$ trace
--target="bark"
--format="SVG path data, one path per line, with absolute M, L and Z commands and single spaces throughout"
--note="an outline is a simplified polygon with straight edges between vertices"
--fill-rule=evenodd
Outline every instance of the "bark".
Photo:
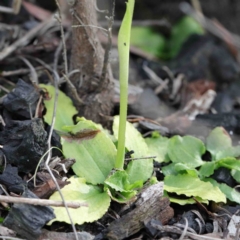
M 72 8 L 73 12 L 73 25 L 79 25 L 79 27 L 73 28 L 72 45 L 71 68 L 72 70 L 79 69 L 80 73 L 74 75 L 71 79 L 77 90 L 80 98 L 84 101 L 82 105 L 76 104 L 80 115 L 106 126 L 107 120 L 106 116 L 109 116 L 111 112 L 113 101 L 112 102 L 113 94 L 113 85 L 111 77 L 110 68 L 108 68 L 108 73 L 104 78 L 102 73 L 104 57 L 104 51 L 99 40 L 97 35 L 98 29 L 91 26 L 97 26 L 97 17 L 94 2 L 96 0 L 76 0 Z M 68 88 L 69 95 L 71 95 L 71 89 Z
M 120 218 L 112 222 L 106 230 L 106 235 L 107 239 L 114 240 L 118 240 L 125 239 L 140 231 L 140 230 L 144 228 L 144 224 L 148 222 L 153 219 L 160 221 L 163 225 L 167 223 L 174 215 L 173 209 L 169 206 L 170 202 L 168 198 L 163 198 L 163 182 L 160 182 L 147 188 L 142 191 L 139 195 L 137 201 L 132 205 L 136 207 Z

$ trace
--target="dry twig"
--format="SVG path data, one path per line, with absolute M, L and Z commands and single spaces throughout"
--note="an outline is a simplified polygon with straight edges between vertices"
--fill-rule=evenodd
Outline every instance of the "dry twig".
M 78 237 L 76 229 L 72 219 L 67 205 L 63 195 L 61 191 L 60 187 L 56 179 L 49 166 L 49 162 L 51 158 L 52 152 L 50 149 L 51 149 L 51 140 L 56 117 L 57 102 L 58 96 L 58 86 L 59 76 L 57 72 L 53 72 L 54 74 L 55 93 L 54 100 L 54 107 L 52 120 L 48 138 L 48 146 L 49 152 L 48 150 L 47 158 L 45 162 L 45 167 L 48 171 L 54 182 L 61 198 L 65 208 L 66 208 L 67 213 L 71 223 L 72 227 L 76 240 L 78 240 Z
M 4 71 L 0 72 L 0 76 L 5 77 L 20 75 L 24 75 L 29 73 L 30 71 L 30 69 L 15 69 L 17 70 L 8 71 Z M 44 67 L 40 66 L 35 68 L 36 71 L 40 71 L 46 68 Z
M 54 99 L 54 106 L 52 120 L 48 138 L 48 149 L 49 151 L 47 155 L 47 158 L 45 162 L 45 167 L 49 173 L 53 180 L 55 184 L 63 203 L 66 210 L 71 223 L 72 228 L 74 233 L 75 239 L 78 240 L 78 237 L 76 229 L 71 216 L 67 205 L 63 195 L 61 191 L 60 187 L 56 179 L 49 166 L 49 162 L 51 158 L 52 152 L 50 149 L 51 149 L 51 140 L 56 117 L 56 113 L 58 96 L 58 87 L 59 77 L 58 73 L 54 71 L 53 73 L 54 75 L 55 94 Z
M 55 17 L 59 23 L 60 27 L 61 35 L 63 50 L 64 65 L 65 67 L 65 74 L 68 74 L 68 70 L 67 53 L 66 47 L 65 36 L 64 31 L 62 23 L 62 18 L 60 6 L 58 0 L 55 0 L 55 2 L 57 6 L 58 11 L 58 15 L 55 15 Z
M 103 81 L 106 77 L 108 66 L 109 61 L 109 57 L 112 46 L 112 28 L 114 21 L 115 4 L 115 0 L 113 0 L 112 7 L 112 11 L 111 16 L 108 17 L 108 32 L 107 30 L 108 42 L 105 51 L 104 59 L 103 64 L 101 77 L 101 81 Z
M 195 11 L 194 10 L 189 4 L 184 2 L 185 3 L 181 3 L 180 6 L 181 10 L 186 14 L 192 17 L 200 23 L 202 27 L 209 31 L 211 33 L 223 40 L 225 40 L 224 36 L 226 35 L 226 30 L 221 29 L 218 27 L 217 27 L 215 22 L 204 16 Z M 240 38 L 238 35 L 228 32 L 229 36 L 230 34 L 232 38 L 232 44 L 239 49 L 240 49 Z
M 69 87 L 71 90 L 73 94 L 72 96 L 76 102 L 77 105 L 80 106 L 84 103 L 83 102 L 81 98 L 79 96 L 75 87 L 71 81 L 70 80 L 68 76 L 64 74 L 63 73 L 64 78 L 69 86 Z
M 55 52 L 54 56 L 54 60 L 53 67 L 54 71 L 57 71 L 58 66 L 59 56 L 65 44 L 66 40 L 70 37 L 71 33 L 70 29 L 65 35 L 66 36 L 62 37 L 62 40 L 58 46 Z M 67 73 L 69 72 L 66 73 L 67 70 L 68 72 L 67 58 L 67 50 L 65 50 L 67 49 L 63 50 L 64 62 L 65 64 L 65 74 L 69 74 Z
M 62 201 L 58 201 L 43 199 L 26 198 L 18 197 L 4 196 L 0 195 L 0 202 L 13 203 L 19 203 L 35 205 L 46 206 L 63 207 L 64 207 L 64 203 Z M 84 203 L 74 202 L 65 202 L 67 206 L 68 207 L 72 208 L 87 207 L 88 205 Z
M 13 14 L 17 14 L 19 13 L 22 1 L 23 0 L 13 0 L 12 3 L 12 4 L 11 8 L 2 6 L 0 6 L 0 12 L 8 13 Z
M 55 24 L 54 20 L 51 16 L 51 18 L 39 24 L 34 28 L 32 29 L 28 32 L 21 38 L 16 41 L 11 45 L 7 47 L 1 52 L 0 53 L 0 61 L 7 57 L 8 56 L 20 47 L 22 47 L 28 44 L 31 39 L 38 35 L 40 30 L 46 27 L 48 28 Z
M 140 160 L 145 159 L 153 159 L 157 157 L 158 156 L 149 156 L 147 157 L 132 158 L 125 158 L 125 161 Z
M 31 75 L 30 79 L 33 84 L 34 86 L 34 84 L 38 84 L 39 83 L 38 80 L 38 76 L 35 69 L 31 63 L 25 58 L 20 56 L 19 59 L 20 59 L 29 67 Z

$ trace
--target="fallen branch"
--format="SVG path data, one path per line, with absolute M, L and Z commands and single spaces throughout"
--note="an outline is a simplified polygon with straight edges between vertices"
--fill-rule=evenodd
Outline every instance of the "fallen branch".
M 151 219 L 155 219 L 159 221 L 163 224 L 167 223 L 174 215 L 173 209 L 168 205 L 170 204 L 169 199 L 163 197 L 163 182 L 159 182 L 156 184 L 152 185 L 145 189 L 139 194 L 138 199 L 129 206 L 129 212 L 125 214 L 118 219 L 114 221 L 110 224 L 106 230 L 106 235 L 107 239 L 116 240 L 125 239 L 140 231 L 144 227 L 144 223 L 148 223 Z M 124 211 L 128 211 L 125 208 Z

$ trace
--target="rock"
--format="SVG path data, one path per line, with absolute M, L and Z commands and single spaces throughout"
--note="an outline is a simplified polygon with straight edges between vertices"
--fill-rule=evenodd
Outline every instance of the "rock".
M 23 192 L 24 190 L 25 185 L 26 187 L 26 182 L 22 180 L 22 179 L 18 174 L 18 168 L 16 167 L 12 167 L 9 163 L 4 170 L 4 171 L 0 176 L 0 183 L 4 185 L 10 193 L 11 192 L 18 193 L 18 194 Z
M 18 121 L 12 121 L 4 127 L 3 131 L 0 134 L 0 144 L 3 145 L 2 151 L 3 151 L 7 159 L 7 163 L 12 164 L 18 167 L 18 171 L 28 173 L 35 170 L 38 163 L 41 158 L 46 151 L 47 147 L 47 134 L 43 127 L 43 123 L 42 119 L 36 118 L 32 120 Z
M 15 203 L 8 214 L 3 223 L 3 225 L 13 230 L 18 234 L 24 238 L 28 239 L 29 240 L 35 240 L 40 236 L 42 227 L 49 221 L 55 217 L 54 213 L 52 208 L 44 206 L 38 206 L 26 204 L 19 203 Z M 27 190 L 23 193 L 22 197 L 29 198 L 38 198 L 31 191 Z
M 143 116 L 148 118 L 155 119 L 162 117 L 165 117 L 171 114 L 172 113 L 172 109 L 169 107 L 157 97 L 152 89 L 148 88 L 146 88 L 139 97 L 137 101 L 133 104 L 129 106 L 130 109 L 133 113 L 134 114 Z
M 17 84 L 15 89 L 14 89 L 4 98 L 3 103 L 3 107 L 10 112 L 15 116 L 14 119 L 18 119 L 20 120 L 22 118 L 26 119 L 30 119 L 32 115 L 33 116 L 34 116 L 38 101 L 40 95 L 38 90 L 32 85 L 27 83 L 20 79 Z

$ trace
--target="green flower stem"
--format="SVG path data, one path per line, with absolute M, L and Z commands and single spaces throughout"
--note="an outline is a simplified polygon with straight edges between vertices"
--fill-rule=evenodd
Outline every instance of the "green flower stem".
M 129 66 L 129 59 L 130 39 L 131 27 L 135 0 L 128 0 L 127 5 L 126 11 L 122 22 L 118 37 L 119 64 L 120 80 L 120 115 L 118 135 L 118 144 L 117 157 L 115 165 L 115 168 L 119 169 L 123 169 L 124 164 L 125 146 L 125 139 L 126 123 L 127 117 L 128 95 L 128 88 Z

